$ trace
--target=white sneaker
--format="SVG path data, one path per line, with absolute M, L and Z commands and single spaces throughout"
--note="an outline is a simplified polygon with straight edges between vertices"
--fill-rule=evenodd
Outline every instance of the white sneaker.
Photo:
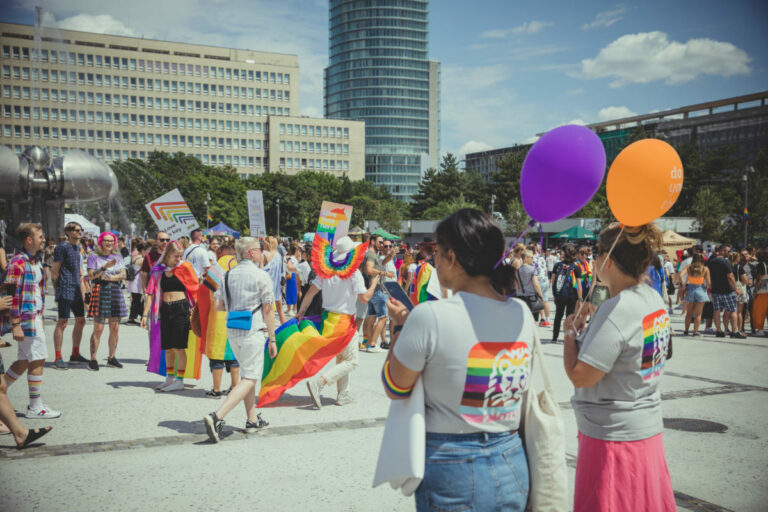
M 171 378 L 172 379 L 168 379 L 157 386 L 154 388 L 157 390 L 161 390 L 166 387 L 172 384 L 174 384 L 173 383 L 175 379 Z
M 706 328 L 704 331 L 705 334 L 716 334 L 716 330 L 711 327 L 710 328 Z
M 164 392 L 181 391 L 185 389 L 184 386 L 183 381 L 176 379 L 175 380 L 175 381 L 169 385 L 160 389 L 160 391 Z
M 46 419 L 57 418 L 61 416 L 61 412 L 52 409 L 43 404 L 40 408 L 32 409 L 29 405 L 26 411 L 25 417 L 29 419 Z
M 369 353 L 383 353 L 387 352 L 386 350 L 382 349 L 377 345 L 377 346 L 370 347 L 368 350 Z
M 336 405 L 341 406 L 342 406 L 356 402 L 356 400 L 351 396 L 347 393 L 346 392 L 344 393 L 339 395 L 336 402 Z
M 322 387 L 319 382 L 319 379 L 316 375 L 307 381 L 307 387 L 310 395 L 316 407 L 319 409 L 322 407 L 320 391 Z

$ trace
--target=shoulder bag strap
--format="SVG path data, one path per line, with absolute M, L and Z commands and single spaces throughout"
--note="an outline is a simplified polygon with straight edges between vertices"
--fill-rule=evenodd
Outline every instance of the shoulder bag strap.
M 543 352 L 542 352 L 540 339 L 537 331 L 534 325 L 534 363 L 538 360 L 538 365 L 540 369 L 544 384 L 544 386 L 548 393 L 553 397 L 555 396 L 553 390 L 545 365 L 543 362 Z M 532 366 L 531 375 L 533 374 L 533 368 Z
M 229 311 L 231 302 L 230 295 L 230 291 L 228 283 L 229 269 L 225 274 L 225 292 L 227 299 L 227 311 Z

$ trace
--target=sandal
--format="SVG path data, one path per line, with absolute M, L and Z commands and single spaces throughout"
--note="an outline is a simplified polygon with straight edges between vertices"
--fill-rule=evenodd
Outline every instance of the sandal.
M 0 341 L 0 348 L 4 348 L 11 347 L 12 345 L 11 343 L 3 341 Z
M 17 445 L 17 449 L 21 450 L 29 446 L 33 442 L 51 431 L 53 427 L 49 426 L 44 428 L 34 429 L 30 429 L 25 439 L 21 445 Z
M 206 393 L 205 397 L 212 398 L 217 398 L 217 399 L 224 395 L 224 393 L 220 391 L 211 390 L 207 392 Z

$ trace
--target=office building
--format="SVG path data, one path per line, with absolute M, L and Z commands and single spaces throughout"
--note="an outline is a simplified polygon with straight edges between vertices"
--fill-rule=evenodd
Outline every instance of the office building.
M 479 173 L 486 182 L 490 182 L 492 175 L 499 171 L 498 162 L 504 155 L 520 152 L 527 152 L 532 144 L 524 144 L 472 153 L 465 154 L 465 167 L 466 171 L 475 171 Z
M 342 147 L 342 151 L 333 153 L 333 170 L 354 179 L 363 179 L 363 162 L 351 162 L 347 156 L 364 152 L 362 147 L 352 147 L 344 154 L 344 146 L 363 139 L 364 123 L 327 123 L 323 120 L 299 118 L 299 70 L 297 56 L 73 31 L 6 23 L 0 23 L 2 38 L 2 95 L 0 99 L 0 142 L 20 152 L 24 147 L 35 144 L 48 148 L 53 157 L 62 155 L 69 149 L 82 149 L 107 162 L 132 158 L 144 159 L 153 151 L 182 152 L 195 156 L 205 164 L 233 166 L 241 176 L 280 169 L 280 160 L 287 161 L 288 155 L 279 152 L 280 144 L 271 144 L 269 126 L 274 118 L 302 119 L 308 125 L 332 128 L 333 137 L 315 136 L 314 147 Z M 300 159 L 299 166 L 283 167 L 289 174 L 302 168 Z M 322 170 L 328 157 L 318 158 Z
M 336 119 L 364 120 L 366 124 L 365 141 L 365 178 L 385 187 L 397 197 L 406 200 L 416 193 L 423 172 L 430 167 L 437 167 L 439 154 L 439 90 L 440 70 L 439 63 L 428 60 L 428 1 L 376 0 L 365 2 L 354 0 L 329 0 L 329 65 L 325 70 L 325 117 Z

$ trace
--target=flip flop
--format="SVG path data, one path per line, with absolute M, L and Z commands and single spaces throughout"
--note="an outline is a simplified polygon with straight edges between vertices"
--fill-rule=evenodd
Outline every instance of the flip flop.
M 52 426 L 36 429 L 30 429 L 22 445 L 16 447 L 19 449 L 23 449 L 29 446 L 33 442 L 51 431 L 53 427 Z
M 0 341 L 0 348 L 4 348 L 11 347 L 12 345 L 11 343 L 3 341 Z

